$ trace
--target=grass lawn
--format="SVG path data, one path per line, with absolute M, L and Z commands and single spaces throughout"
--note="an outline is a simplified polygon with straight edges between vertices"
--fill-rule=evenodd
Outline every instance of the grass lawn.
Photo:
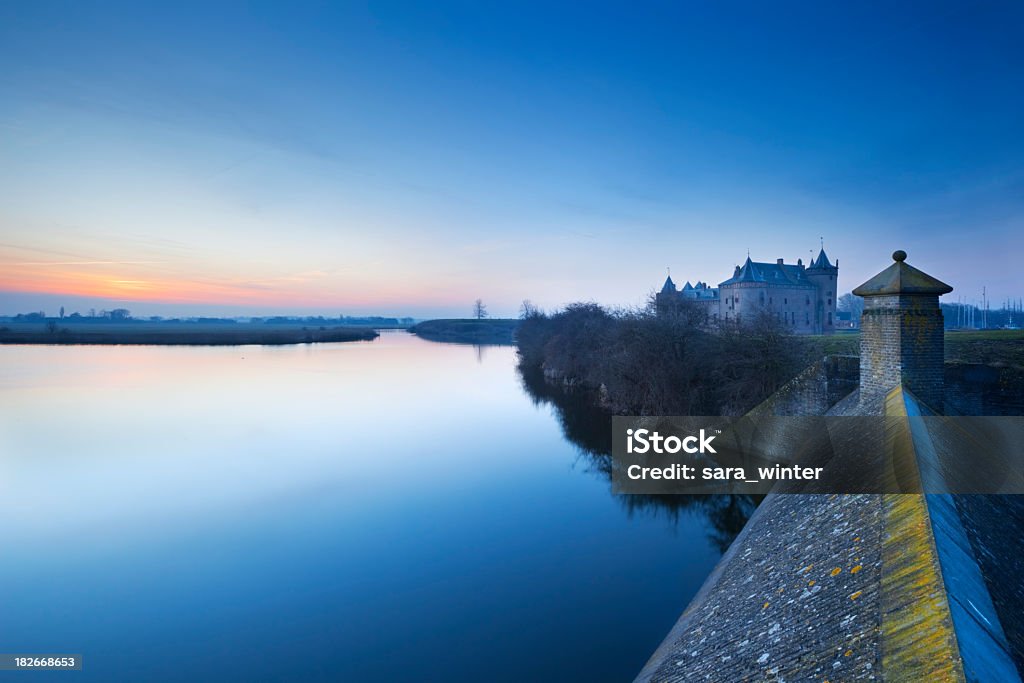
M 954 362 L 1000 364 L 1024 368 L 1024 330 L 973 330 L 971 331 L 947 331 L 945 335 L 945 358 L 947 362 Z M 834 335 L 815 335 L 806 338 L 810 346 L 810 355 L 815 357 L 823 355 L 857 355 L 859 351 L 860 333 L 841 333 Z

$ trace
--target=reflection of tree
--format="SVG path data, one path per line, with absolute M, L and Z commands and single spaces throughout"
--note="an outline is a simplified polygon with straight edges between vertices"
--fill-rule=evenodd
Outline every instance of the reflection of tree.
M 611 413 L 597 406 L 593 392 L 582 390 L 567 391 L 546 382 L 540 369 L 519 365 L 519 373 L 521 382 L 527 394 L 537 405 L 552 404 L 565 437 L 577 447 L 585 461 L 586 469 L 610 480 L 612 475 L 612 443 L 610 423 Z M 629 514 L 665 515 L 674 524 L 682 514 L 701 514 L 709 523 L 709 541 L 723 553 L 741 530 L 760 501 L 761 497 L 742 495 L 622 495 L 617 498 Z

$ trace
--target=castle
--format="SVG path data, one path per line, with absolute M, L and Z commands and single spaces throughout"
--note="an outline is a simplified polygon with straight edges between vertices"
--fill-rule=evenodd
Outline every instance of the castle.
M 798 334 L 830 334 L 836 330 L 838 259 L 833 266 L 822 248 L 810 265 L 805 267 L 801 258 L 794 264 L 787 264 L 780 258 L 774 263 L 753 262 L 748 256 L 743 266 L 736 266 L 732 277 L 720 283 L 716 289 L 699 280 L 695 286 L 687 282 L 680 291 L 669 276 L 656 296 L 656 306 L 659 314 L 666 314 L 680 302 L 688 302 L 704 307 L 709 322 L 714 324 L 720 321 L 740 321 L 765 311 Z
M 1024 668 L 1024 598 L 1019 573 L 1024 550 L 1024 498 L 1007 482 L 1019 480 L 1019 435 L 1001 431 L 997 441 L 985 443 L 980 427 L 990 415 L 1001 423 L 1023 411 L 1021 370 L 1002 365 L 944 361 L 944 319 L 938 299 L 953 287 L 906 263 L 906 252 L 893 252 L 893 263 L 851 292 L 864 299 L 859 356 L 829 355 L 819 359 L 737 422 L 765 448 L 806 463 L 816 437 L 825 445 L 827 468 L 850 486 L 789 485 L 781 482 L 766 496 L 676 624 L 637 677 L 634 683 L 703 683 L 708 680 L 959 681 L 1023 681 Z M 997 453 L 1002 474 L 985 477 L 982 453 Z M 979 487 L 980 480 L 995 484 L 987 491 Z M 821 256 L 803 273 L 808 274 L 823 260 Z M 669 287 L 666 302 L 680 295 Z

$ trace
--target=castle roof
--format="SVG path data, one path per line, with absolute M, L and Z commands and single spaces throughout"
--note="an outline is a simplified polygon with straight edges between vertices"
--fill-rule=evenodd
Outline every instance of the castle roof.
M 698 281 L 698 285 L 682 291 L 681 295 L 687 299 L 706 300 L 716 299 L 719 294 L 718 289 L 709 287 L 704 283 Z
M 668 293 L 676 291 L 676 287 L 670 276 L 668 276 L 661 290 L 662 293 Z
M 853 290 L 853 294 L 860 296 L 872 296 L 896 294 L 925 295 L 941 295 L 953 291 L 952 287 L 921 271 L 905 263 L 906 253 L 901 250 L 893 253 L 894 263 L 884 270 Z
M 809 267 L 810 268 L 828 268 L 833 267 L 822 247 L 819 254 Z
M 759 283 L 789 287 L 804 287 L 813 288 L 814 286 L 806 277 L 802 266 L 790 264 L 753 262 L 748 256 L 743 266 L 737 268 L 733 277 L 720 283 L 719 286 L 747 283 Z

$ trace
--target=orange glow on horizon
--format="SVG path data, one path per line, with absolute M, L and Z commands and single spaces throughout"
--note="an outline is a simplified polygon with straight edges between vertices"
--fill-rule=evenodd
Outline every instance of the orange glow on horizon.
M 185 277 L 148 277 L 137 274 L 94 272 L 72 269 L 41 268 L 7 264 L 0 274 L 0 291 L 171 304 L 229 305 L 279 307 L 324 307 L 401 305 L 406 306 L 445 305 L 445 292 L 436 288 L 427 295 L 411 296 L 392 282 L 386 290 L 379 283 L 347 284 L 338 282 L 314 282 L 294 277 L 282 277 L 265 280 L 247 280 L 227 278 L 192 279 Z M 358 299 L 340 294 L 344 289 L 356 293 Z M 461 301 L 461 297 L 454 295 L 450 299 Z

